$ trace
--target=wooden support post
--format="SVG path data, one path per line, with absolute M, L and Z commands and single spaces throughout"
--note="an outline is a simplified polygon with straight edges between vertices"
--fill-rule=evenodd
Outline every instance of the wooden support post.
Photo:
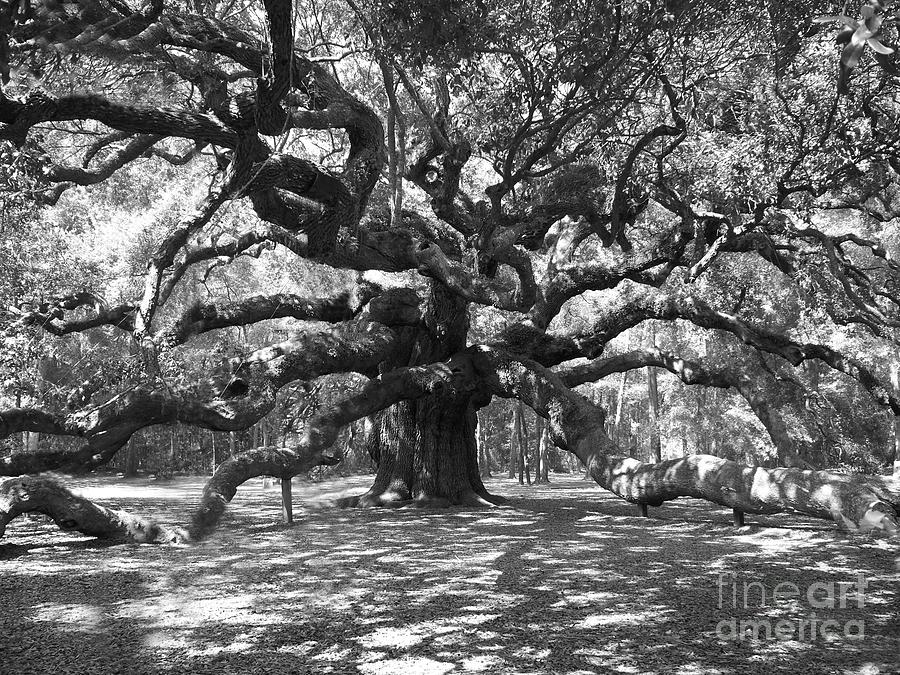
M 733 512 L 734 527 L 743 527 L 745 524 L 744 516 L 744 512 L 740 510 L 735 508 Z
M 282 509 L 283 521 L 289 524 L 293 524 L 292 491 L 292 481 L 290 477 L 281 479 Z
M 648 514 L 648 505 L 645 503 L 641 503 L 639 504 L 640 510 L 640 512 L 643 517 L 649 517 Z

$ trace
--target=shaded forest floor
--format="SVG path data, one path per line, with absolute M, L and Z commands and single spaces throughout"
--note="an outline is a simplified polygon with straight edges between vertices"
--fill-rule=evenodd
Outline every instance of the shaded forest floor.
M 491 510 L 337 510 L 327 500 L 365 490 L 372 477 L 359 477 L 316 484 L 294 482 L 296 525 L 280 525 L 280 490 L 255 480 L 240 489 L 219 531 L 203 544 L 187 547 L 107 545 L 82 536 L 63 533 L 41 518 L 15 520 L 0 544 L 0 672 L 5 673 L 570 673 L 900 673 L 900 580 L 894 568 L 895 544 L 838 532 L 831 523 L 786 516 L 748 517 L 749 527 L 734 530 L 730 511 L 689 499 L 651 510 L 651 519 L 638 518 L 636 508 L 575 477 L 554 476 L 552 485 L 530 488 L 504 478 L 488 480 L 488 490 L 516 499 L 512 508 Z M 160 483 L 144 480 L 81 479 L 72 482 L 87 496 L 172 523 L 186 522 L 203 486 L 200 478 Z M 781 625 L 791 640 L 733 639 L 731 619 L 739 633 L 741 620 Z M 803 596 L 791 599 L 788 585 L 773 605 L 771 595 L 779 583 L 795 584 Z M 840 583 L 851 592 L 826 600 L 830 584 Z M 868 584 L 861 599 L 853 593 L 860 573 Z M 822 638 L 821 621 L 837 621 Z M 766 607 L 760 607 L 760 583 L 767 590 Z M 805 593 L 816 582 L 812 604 Z M 746 605 L 743 585 L 752 583 Z

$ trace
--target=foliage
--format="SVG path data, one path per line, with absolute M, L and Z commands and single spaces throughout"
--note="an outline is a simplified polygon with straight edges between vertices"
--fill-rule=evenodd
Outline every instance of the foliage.
M 4 115 L 30 99 L 84 107 L 37 122 L 4 123 L 0 160 L 0 268 L 2 405 L 84 411 L 142 387 L 182 407 L 134 435 L 129 445 L 144 471 L 210 471 L 225 458 L 261 444 L 299 444 L 327 411 L 374 376 L 446 360 L 456 350 L 435 313 L 435 288 L 458 301 L 471 325 L 463 341 L 560 372 L 577 356 L 597 361 L 651 345 L 723 372 L 752 370 L 773 399 L 796 387 L 783 418 L 808 451 L 831 466 L 871 472 L 892 460 L 888 408 L 898 403 L 880 389 L 897 351 L 900 139 L 892 3 L 868 3 L 854 16 L 825 16 L 822 2 L 685 2 L 361 0 L 342 4 L 300 0 L 291 6 L 292 32 L 283 46 L 271 16 L 278 4 L 170 3 L 125 11 L 117 2 L 76 13 L 50 2 L 26 19 L 9 8 L 0 65 L 9 67 L 0 102 Z M 785 442 L 741 391 L 684 384 L 675 374 L 660 372 L 659 419 L 665 457 L 697 452 L 771 466 L 780 460 Z M 365 321 L 376 305 L 366 294 L 376 285 L 385 296 L 401 291 L 426 319 L 389 325 L 397 344 L 377 369 L 356 365 L 353 349 L 325 354 L 347 370 L 231 394 L 248 369 L 306 337 Z M 647 460 L 650 454 L 648 374 L 637 366 L 579 389 L 606 412 L 605 430 L 622 449 Z M 289 295 L 314 300 L 344 293 L 355 303 L 346 315 L 303 321 L 273 313 L 197 329 L 181 342 L 170 337 L 190 316 L 223 317 L 243 300 Z M 512 404 L 487 394 L 479 413 L 498 470 L 508 465 Z M 125 304 L 131 319 L 51 338 L 39 329 L 52 319 L 84 320 Z M 650 302 L 640 317 L 617 322 L 629 297 L 654 291 L 683 303 L 670 317 Z M 357 454 L 350 464 L 367 471 L 361 422 L 337 441 Z M 295 50 L 286 89 L 271 106 L 266 98 L 279 88 L 278 46 Z M 185 400 L 206 407 L 191 420 L 199 430 L 157 428 L 184 413 Z M 208 195 L 224 194 L 225 204 L 206 220 L 190 220 Z M 239 429 L 235 406 L 271 403 Z M 59 300 L 86 290 L 97 302 L 60 309 Z M 811 367 L 813 348 L 831 350 L 833 369 Z M 75 449 L 82 440 L 44 437 L 41 447 Z M 839 55 L 820 23 L 839 21 Z M 586 229 L 568 252 L 563 246 L 568 227 Z M 528 412 L 531 453 L 537 445 L 538 419 Z M 536 348 L 569 344 L 565 359 Z M 80 175 L 106 166 L 115 167 L 100 180 Z M 554 449 L 553 467 L 575 469 Z M 187 252 L 221 249 L 193 263 Z M 134 460 L 122 454 L 110 465 L 118 471 Z M 281 363 L 259 377 L 277 380 Z M 254 244 L 238 247 L 247 234 L 259 235 Z M 704 307 L 700 320 L 684 307 Z M 71 397 L 90 383 L 91 395 Z

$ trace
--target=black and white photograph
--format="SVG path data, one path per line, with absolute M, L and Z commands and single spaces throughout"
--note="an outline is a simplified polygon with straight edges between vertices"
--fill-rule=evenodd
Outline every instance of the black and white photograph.
M 0 675 L 595 675 L 900 675 L 900 0 L 0 0 Z

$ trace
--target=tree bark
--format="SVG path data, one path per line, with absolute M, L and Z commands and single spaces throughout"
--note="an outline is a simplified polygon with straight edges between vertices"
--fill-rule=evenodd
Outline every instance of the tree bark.
M 488 494 L 481 480 L 477 459 L 477 446 L 475 434 L 475 412 L 468 396 L 455 393 L 431 396 L 421 400 L 402 402 L 378 415 L 370 441 L 378 446 L 379 463 L 374 484 L 366 494 L 341 501 L 343 506 L 386 506 L 410 504 L 443 506 L 456 505 L 493 505 L 502 501 Z
M 186 531 L 179 528 L 168 528 L 146 519 L 99 505 L 77 495 L 59 484 L 52 478 L 40 476 L 21 476 L 0 480 L 0 538 L 4 534 L 7 524 L 19 515 L 29 512 L 37 512 L 49 515 L 62 530 L 75 531 L 113 541 L 125 541 L 142 543 L 183 541 L 189 538 Z
M 137 476 L 138 460 L 138 452 L 134 441 L 132 438 L 129 442 L 126 448 L 126 454 L 124 472 L 124 477 L 128 478 Z
M 373 458 L 377 458 L 378 468 L 373 486 L 363 495 L 342 500 L 343 506 L 382 506 L 410 504 L 429 505 L 494 505 L 504 501 L 488 494 L 480 478 L 476 433 L 476 408 L 489 400 L 476 393 L 454 390 L 437 391 L 421 399 L 402 401 L 378 413 L 367 443 Z M 465 348 L 468 325 L 466 303 L 441 284 L 432 282 L 423 313 L 422 326 L 408 329 L 395 358 L 410 365 L 431 363 L 447 359 Z M 399 364 L 387 363 L 386 367 Z
M 294 521 L 293 514 L 292 481 L 291 477 L 282 477 L 281 482 L 282 508 L 282 517 L 284 522 L 291 525 Z

